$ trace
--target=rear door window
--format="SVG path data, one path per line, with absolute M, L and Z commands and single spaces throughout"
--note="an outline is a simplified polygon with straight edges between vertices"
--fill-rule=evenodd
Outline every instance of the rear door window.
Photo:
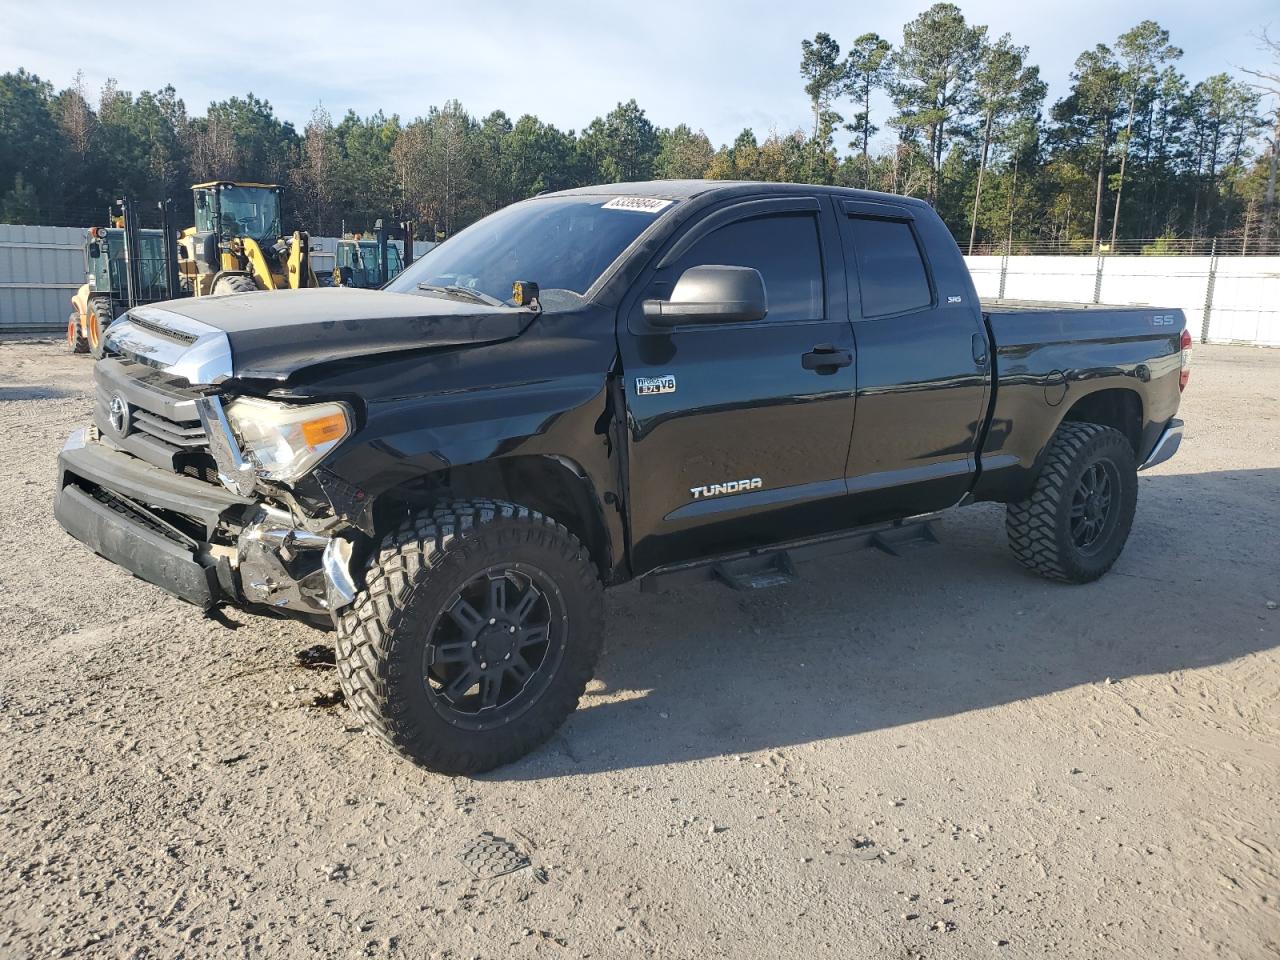
M 861 294 L 862 316 L 868 318 L 899 314 L 932 306 L 933 297 L 926 267 L 912 225 L 904 220 L 853 216 L 848 218 L 846 239 L 853 241 L 845 244 L 846 268 L 858 277 Z

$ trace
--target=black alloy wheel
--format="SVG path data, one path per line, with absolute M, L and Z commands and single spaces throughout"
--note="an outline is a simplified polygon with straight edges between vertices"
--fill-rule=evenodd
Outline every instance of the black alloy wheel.
M 554 583 L 544 573 L 527 564 L 489 567 L 469 580 L 455 593 L 433 625 L 424 654 L 423 671 L 432 705 L 446 720 L 465 729 L 480 730 L 509 722 L 535 701 L 554 674 L 562 655 L 568 627 L 564 601 Z
M 1070 515 L 1070 529 L 1073 542 L 1081 553 L 1087 555 L 1095 552 L 1112 528 L 1118 515 L 1116 495 L 1120 485 L 1117 466 L 1110 460 L 1104 458 L 1095 461 L 1083 471 L 1073 493 Z

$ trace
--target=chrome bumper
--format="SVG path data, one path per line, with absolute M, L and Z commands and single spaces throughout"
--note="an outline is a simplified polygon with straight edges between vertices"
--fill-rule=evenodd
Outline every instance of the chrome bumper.
M 1144 470 L 1168 460 L 1176 454 L 1182 440 L 1184 423 L 1176 418 L 1169 421 L 1146 460 L 1139 466 L 1138 470 Z

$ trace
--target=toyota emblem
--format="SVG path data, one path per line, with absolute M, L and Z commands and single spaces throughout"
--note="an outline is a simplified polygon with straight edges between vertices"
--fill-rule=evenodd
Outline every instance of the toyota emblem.
M 108 412 L 109 422 L 113 432 L 119 437 L 124 438 L 131 430 L 131 413 L 128 402 L 118 393 L 111 397 Z

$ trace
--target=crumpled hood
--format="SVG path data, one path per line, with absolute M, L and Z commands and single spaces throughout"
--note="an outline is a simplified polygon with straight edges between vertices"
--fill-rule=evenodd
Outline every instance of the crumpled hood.
M 348 358 L 408 350 L 473 345 L 502 341 L 519 335 L 536 315 L 527 309 L 492 306 L 433 296 L 344 288 L 312 289 L 234 294 L 172 301 L 133 309 L 109 327 L 108 348 L 186 378 L 191 384 L 213 384 L 229 377 L 283 380 L 306 367 Z

